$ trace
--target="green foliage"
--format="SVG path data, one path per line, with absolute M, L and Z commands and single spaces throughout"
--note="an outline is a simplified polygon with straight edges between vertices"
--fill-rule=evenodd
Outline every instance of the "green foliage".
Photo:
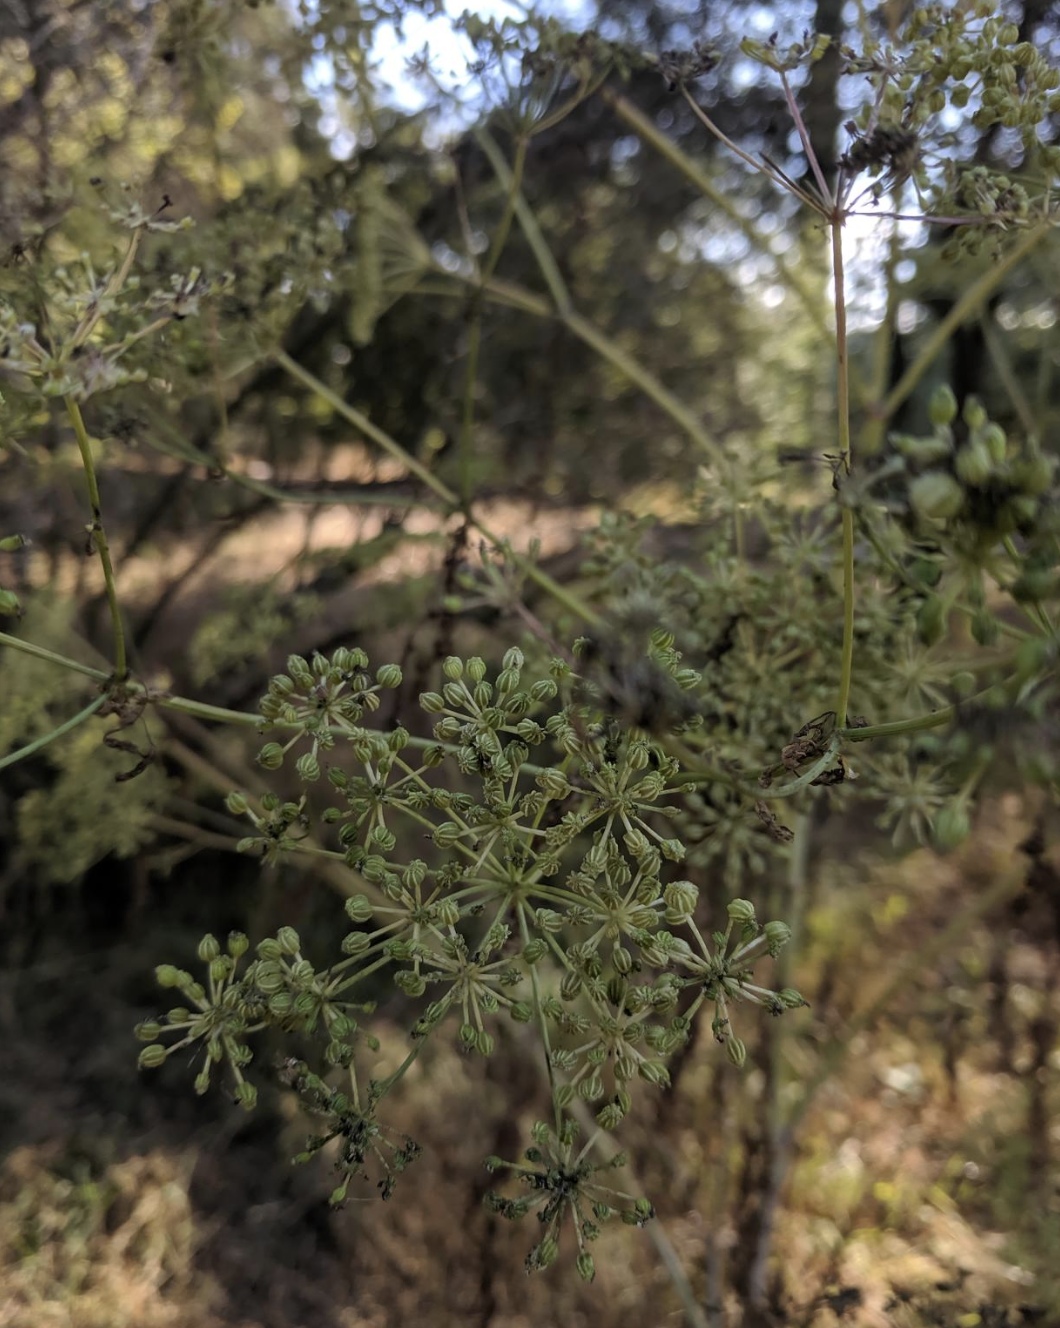
M 494 1212 L 541 1221 L 526 1268 L 545 1269 L 566 1251 L 586 1282 L 596 1270 L 588 1247 L 610 1216 L 640 1226 L 654 1211 L 589 1156 L 651 1090 L 669 1086 L 669 1064 L 704 1019 L 735 1070 L 749 1059 L 741 1003 L 778 1016 L 805 1004 L 781 975 L 760 975 L 793 935 L 788 921 L 760 921 L 751 895 L 793 851 L 794 829 L 823 801 L 840 814 L 867 798 L 897 845 L 927 842 L 949 854 L 969 837 L 977 792 L 1019 778 L 1056 793 L 1058 536 L 1055 461 L 1032 428 L 1005 428 L 976 397 L 943 383 L 926 404 L 928 431 L 895 423 L 946 338 L 934 332 L 888 394 L 885 372 L 895 292 L 869 363 L 851 371 L 844 244 L 853 217 L 915 217 L 950 231 L 943 256 L 1027 253 L 1053 228 L 1057 147 L 1041 140 L 1060 77 L 1020 31 L 984 5 L 916 9 L 903 32 L 837 48 L 851 116 L 834 168 L 814 149 L 789 74 L 812 80 L 833 47 L 827 34 L 740 45 L 775 78 L 806 162 L 802 177 L 738 147 L 693 95 L 691 84 L 715 76 L 722 54 L 705 42 L 656 57 L 546 20 L 462 21 L 492 124 L 511 138 L 512 164 L 483 126 L 475 139 L 498 220 L 484 253 L 459 198 L 459 226 L 437 219 L 438 180 L 461 178 L 429 155 L 410 126 L 373 119 L 372 146 L 347 170 L 314 158 L 275 217 L 284 179 L 235 177 L 217 149 L 218 214 L 190 235 L 171 205 L 101 179 L 91 183 L 94 213 L 111 228 L 76 246 L 69 210 L 0 281 L 6 445 L 45 454 L 61 398 L 88 489 L 88 531 L 110 615 L 113 670 L 94 672 L 111 726 L 102 762 L 94 726 L 67 738 L 69 690 L 57 674 L 41 688 L 15 666 L 0 736 L 14 761 L 50 741 L 56 779 L 20 799 L 21 850 L 52 879 L 72 879 L 105 854 L 137 852 L 168 792 L 149 740 L 117 738 L 158 708 L 255 727 L 268 792 L 248 778 L 226 806 L 248 826 L 236 847 L 270 865 L 312 861 L 338 874 L 348 895 L 330 953 L 313 956 L 290 925 L 252 945 L 241 931 L 199 942 L 201 974 L 164 962 L 155 976 L 178 1004 L 139 1026 L 144 1069 L 193 1058 L 198 1093 L 225 1074 L 242 1109 L 256 1106 L 255 1039 L 268 1033 L 286 1040 L 285 1078 L 318 1124 L 299 1161 L 331 1148 L 337 1204 L 368 1173 L 388 1198 L 419 1147 L 380 1119 L 381 1106 L 436 1034 L 483 1058 L 517 1027 L 531 1026 L 552 1109 L 519 1162 L 488 1159 L 518 1190 L 487 1197 Z M 514 615 L 531 636 L 467 657 L 443 650 L 414 717 L 402 692 L 408 665 L 371 666 L 361 644 L 290 657 L 251 715 L 169 694 L 135 675 L 88 425 L 105 395 L 143 409 L 154 446 L 271 501 L 287 496 L 242 461 L 224 386 L 264 360 L 300 394 L 277 402 L 271 462 L 298 451 L 305 430 L 354 427 L 431 498 L 381 495 L 386 509 L 422 506 L 463 526 L 445 570 L 444 611 Z M 598 94 L 621 107 L 612 85 L 656 69 L 677 105 L 830 233 L 836 333 L 822 332 L 812 368 L 835 363 L 835 442 L 817 445 L 816 423 L 799 426 L 826 464 L 808 476 L 776 447 L 747 456 L 752 423 L 798 413 L 765 390 L 761 408 L 705 424 L 670 384 L 703 372 L 697 354 L 674 376 L 663 353 L 637 358 L 606 297 L 597 323 L 582 312 L 591 285 L 623 256 L 622 244 L 591 232 L 571 237 L 562 199 L 531 202 L 532 148 Z M 636 392 L 665 427 L 694 531 L 671 556 L 659 524 L 606 512 L 570 585 L 494 535 L 475 493 L 482 466 L 479 372 L 504 365 L 482 334 L 487 306 L 569 338 L 616 401 Z M 379 417 L 419 418 L 414 322 L 394 354 L 385 340 L 406 299 L 441 299 L 443 326 L 466 328 L 463 395 L 419 453 L 393 437 Z M 189 652 L 193 680 L 212 683 L 304 623 L 317 601 L 268 590 L 251 602 L 232 600 L 196 627 Z M 304 13 L 286 55 L 291 65 L 325 50 L 352 113 L 372 121 L 364 42 L 396 10 L 335 5 Z M 233 5 L 170 5 L 162 42 L 223 64 L 225 20 L 259 23 Z M 387 981 L 407 1009 L 408 1052 L 394 1072 L 375 1073 L 374 995 Z M 1019 138 L 1023 179 L 970 155 L 975 134 L 1000 127 Z M 655 124 L 619 112 L 714 203 L 721 191 Z M 309 309 L 331 319 L 320 377 L 288 351 Z M 693 260 L 651 256 L 643 271 L 674 288 L 652 305 L 651 331 L 673 324 L 670 299 Z M 730 222 L 821 320 L 798 277 L 736 208 Z M 365 393 L 379 343 L 377 412 L 348 403 L 339 366 L 352 360 L 355 346 Z M 204 121 L 239 121 L 216 76 L 206 88 Z M 214 422 L 200 447 L 181 428 L 185 397 Z M 8 635 L 4 644 L 55 666 L 77 662 Z M 981 305 L 1005 277 L 1004 259 L 971 287 Z M 748 337 L 768 323 L 763 306 L 732 322 Z M 555 621 L 525 603 L 533 588 L 556 603 Z M 458 556 L 473 536 L 484 548 L 478 564 Z M 725 325 L 700 333 L 712 351 L 725 342 Z M 271 14 L 252 30 L 273 37 L 284 20 Z M 5 587 L 0 611 L 16 616 L 22 601 Z M 653 463 L 639 418 L 628 434 Z M 509 254 L 531 274 L 497 275 Z M 670 250 L 692 245 L 685 216 Z M 714 271 L 694 295 L 727 289 Z

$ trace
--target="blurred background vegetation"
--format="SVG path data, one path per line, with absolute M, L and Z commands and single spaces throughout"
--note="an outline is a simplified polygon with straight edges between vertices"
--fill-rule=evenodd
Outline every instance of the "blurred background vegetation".
M 794 1033 L 759 1023 L 741 1077 L 701 1039 L 676 1058 L 674 1091 L 633 1121 L 626 1140 L 663 1235 L 623 1232 L 600 1251 L 596 1286 L 522 1276 L 523 1240 L 483 1209 L 485 1153 L 514 1154 L 542 1089 L 513 1046 L 483 1064 L 434 1047 L 395 1109 L 426 1152 L 398 1202 L 328 1209 L 325 1167 L 290 1169 L 305 1126 L 279 1086 L 250 1119 L 168 1077 L 139 1077 L 129 1030 L 155 1007 L 153 963 L 192 951 L 203 930 L 263 933 L 283 922 L 328 938 L 340 882 L 300 861 L 268 869 L 231 851 L 242 831 L 223 807 L 228 789 L 286 785 L 253 766 L 252 736 L 159 710 L 127 733 L 158 756 L 135 780 L 114 782 L 135 758 L 102 747 L 91 724 L 3 774 L 0 786 L 0 1324 L 14 1328 L 366 1328 L 370 1325 L 702 1324 L 1060 1324 L 1060 1094 L 1060 859 L 1043 795 L 1017 787 L 984 801 L 972 838 L 953 856 L 893 847 L 870 803 L 808 804 L 790 850 L 704 860 L 696 869 L 705 894 L 722 901 L 733 878 L 802 918 L 789 973 L 813 1007 Z M 130 383 L 87 405 L 136 675 L 221 706 L 248 709 L 287 654 L 356 643 L 406 671 L 392 714 L 402 714 L 450 650 L 493 657 L 541 625 L 569 640 L 579 625 L 527 581 L 489 582 L 473 531 L 266 352 L 277 346 L 396 439 L 446 485 L 474 493 L 485 523 L 563 582 L 581 580 L 604 596 L 636 586 L 636 518 L 651 517 L 640 557 L 648 568 L 695 557 L 697 452 L 654 400 L 559 318 L 493 302 L 484 313 L 468 474 L 458 455 L 475 293 L 457 281 L 405 295 L 424 260 L 458 277 L 468 249 L 483 256 L 505 200 L 477 130 L 488 127 L 508 150 L 503 117 L 481 89 L 454 100 L 401 71 L 394 33 L 437 42 L 441 82 L 461 88 L 466 55 L 428 3 L 10 0 L 0 14 L 0 285 L 32 305 L 38 255 L 110 262 L 108 211 L 128 198 L 196 228 L 147 237 L 138 269 L 145 287 L 175 271 L 232 275 L 224 294 L 148 343 L 149 383 Z M 795 511 L 829 492 L 834 366 L 821 332 L 830 315 L 825 237 L 715 145 L 654 69 L 636 68 L 530 143 L 523 187 L 579 314 L 689 407 L 709 437 L 769 473 L 768 501 Z M 18 529 L 33 543 L 4 567 L 38 643 L 105 668 L 109 620 L 97 561 L 85 556 L 83 477 L 63 412 L 20 411 L 14 392 L 2 418 L 0 533 Z M 587 3 L 563 15 L 573 27 L 657 52 L 705 37 L 735 56 L 699 86 L 723 130 L 801 171 L 778 89 L 734 51 L 741 35 L 841 33 L 860 18 L 856 3 Z M 1012 270 L 902 408 L 895 426 L 916 430 L 935 381 L 982 395 L 993 417 L 1055 439 L 1059 409 L 1058 247 L 1050 240 Z M 886 381 L 893 383 L 990 256 L 954 267 L 916 227 L 897 234 L 881 284 L 881 239 L 867 226 L 852 239 L 854 357 L 872 373 L 870 335 L 888 318 Z M 78 685 L 43 661 L 0 651 L 0 754 L 31 740 L 67 716 Z M 808 128 L 822 162 L 834 162 L 846 112 L 837 59 L 825 57 L 802 89 Z M 938 947 L 943 930 L 1017 861 L 1027 862 L 1029 887 Z M 633 131 L 636 114 L 681 146 L 730 210 L 707 197 Z M 1026 40 L 1060 54 L 1060 18 L 1047 0 L 1005 5 Z M 541 274 L 523 230 L 514 226 L 496 273 L 511 288 L 541 292 Z M 1013 144 L 991 128 L 968 155 L 1003 163 Z M 398 1053 L 404 1021 L 384 991 L 380 1012 Z M 865 6 L 878 26 L 900 22 L 904 3 Z

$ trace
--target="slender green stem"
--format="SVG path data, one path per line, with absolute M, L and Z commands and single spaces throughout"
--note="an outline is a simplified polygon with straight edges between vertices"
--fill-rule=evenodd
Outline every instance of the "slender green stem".
M 561 320 L 576 336 L 617 369 L 676 422 L 720 470 L 726 471 L 731 468 L 722 451 L 689 409 L 634 357 L 586 319 L 572 310 L 561 315 Z
M 90 530 L 102 566 L 113 629 L 115 676 L 119 681 L 125 678 L 127 671 L 125 636 L 108 542 L 102 518 L 101 499 L 88 434 L 77 402 L 70 396 L 65 396 L 64 401 L 74 428 L 86 480 L 92 516 Z
M 980 310 L 979 322 L 987 350 L 1024 429 L 1030 435 L 1037 433 L 1037 425 L 1033 409 L 1020 383 L 1010 359 L 998 334 L 996 324 L 988 310 Z
M 44 647 L 0 631 L 0 644 L 13 648 L 33 657 L 55 664 L 66 669 L 103 682 L 108 681 L 108 674 L 104 671 L 82 663 Z
M 831 224 L 836 329 L 837 401 L 837 421 L 838 443 L 844 477 L 849 477 L 851 470 L 850 408 L 845 288 L 842 239 L 842 218 L 836 215 Z M 846 723 L 852 679 L 854 620 L 854 520 L 852 508 L 845 503 L 842 508 L 843 604 L 843 629 L 839 689 L 836 707 L 836 726 L 841 729 Z
M 485 261 L 479 274 L 480 288 L 472 297 L 461 424 L 459 440 L 460 489 L 465 511 L 470 510 L 473 494 L 471 458 L 475 403 L 483 320 L 481 284 L 492 276 L 509 235 L 522 181 L 528 143 L 526 137 L 520 137 L 517 142 L 514 163 L 508 184 L 504 209 Z
M 454 510 L 462 507 L 458 496 L 386 433 L 353 408 L 310 372 L 280 349 L 272 353 L 277 363 L 304 385 L 327 401 L 337 413 L 359 429 L 418 476 Z M 525 575 L 578 617 L 593 625 L 602 625 L 603 618 L 572 591 L 560 585 L 531 559 L 509 547 L 506 555 Z M 500 547 L 505 543 L 491 532 L 481 519 L 470 515 L 467 520 L 491 543 Z
M 455 509 L 460 507 L 459 497 L 425 466 L 388 434 L 370 421 L 367 417 L 348 404 L 323 382 L 290 357 L 284 350 L 276 348 L 271 355 L 279 366 L 330 405 L 333 410 L 402 464 L 442 499 L 446 504 Z
M 105 694 L 97 697 L 78 713 L 54 729 L 0 759 L 0 770 L 27 758 L 78 726 L 98 711 L 107 699 Z
M 648 1224 L 646 1231 L 655 1246 L 678 1297 L 682 1302 L 686 1322 L 690 1328 L 710 1328 L 709 1321 L 696 1292 L 690 1283 L 679 1256 L 660 1221 L 656 1220 Z M 599 1132 L 593 1136 L 594 1149 L 606 1161 L 612 1161 L 621 1150 L 619 1145 L 609 1133 Z M 592 1134 L 594 1124 L 592 1116 L 584 1103 L 576 1099 L 570 1108 L 586 1133 Z M 631 1166 L 627 1163 L 625 1170 L 633 1184 L 640 1184 Z
M 230 455 L 224 465 L 220 464 L 219 458 L 197 447 L 178 435 L 163 417 L 156 414 L 152 419 L 152 429 L 148 431 L 145 440 L 150 446 L 163 455 L 185 462 L 204 466 L 214 478 L 219 472 L 232 483 L 251 492 L 274 501 L 299 505 L 330 506 L 378 506 L 437 510 L 437 504 L 419 494 L 404 494 L 387 491 L 375 493 L 368 485 L 364 490 L 329 489 L 325 491 L 280 488 L 234 468 L 233 463 L 239 459 Z M 165 432 L 170 436 L 165 441 L 158 436 Z
M 883 318 L 872 335 L 871 364 L 868 383 L 862 383 L 856 393 L 861 403 L 879 401 L 886 392 L 901 293 L 895 274 L 901 255 L 901 231 L 896 221 L 892 221 L 887 252 L 882 275 L 886 286 L 886 305 Z M 884 421 L 873 414 L 863 420 L 858 449 L 866 455 L 875 455 L 881 450 L 884 430 Z
M 740 213 L 727 194 L 717 188 L 702 169 L 628 99 L 608 88 L 603 88 L 600 95 L 617 115 L 646 143 L 673 166 L 718 209 L 726 214 L 756 248 L 768 257 L 782 283 L 800 300 L 818 330 L 830 337 L 831 333 L 816 294 L 773 248 L 772 241 Z
M 88 311 L 74 332 L 70 342 L 70 348 L 76 350 L 87 341 L 104 312 L 104 301 L 108 300 L 120 292 L 130 272 L 144 231 L 138 226 L 131 235 L 122 263 L 108 283 L 102 298 Z
M 973 706 L 994 697 L 1018 680 L 1018 675 L 1013 675 L 976 693 L 961 703 L 949 705 L 923 715 L 875 725 L 842 729 L 841 735 L 844 740 L 858 742 L 876 738 L 898 736 L 942 726 L 956 719 L 961 708 Z
M 513 176 L 497 144 L 485 130 L 478 130 L 475 136 L 502 185 L 511 192 L 515 214 L 532 252 L 557 309 L 562 313 L 571 308 L 570 296 L 557 264 L 548 246 L 536 217 L 518 189 L 513 189 Z
M 551 1046 L 547 1022 L 542 1006 L 536 965 L 530 965 L 533 1005 L 545 1053 L 545 1063 L 553 1108 L 557 1137 L 562 1133 L 562 1111 L 556 1099 L 557 1086 L 551 1056 Z M 521 938 L 524 947 L 528 946 L 531 938 L 527 921 L 525 904 L 520 900 L 517 904 L 517 912 Z
M 667 414 L 697 446 L 721 468 L 729 466 L 724 455 L 690 409 L 642 364 L 594 324 L 571 309 L 556 311 L 546 300 L 509 282 L 493 277 L 483 285 L 487 297 L 540 318 L 556 318 L 600 357 L 617 369 Z M 475 276 L 446 272 L 439 268 L 439 274 L 473 287 L 476 283 Z

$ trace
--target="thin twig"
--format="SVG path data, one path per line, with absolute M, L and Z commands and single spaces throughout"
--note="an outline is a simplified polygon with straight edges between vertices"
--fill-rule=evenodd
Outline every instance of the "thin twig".
M 103 569 L 106 592 L 112 623 L 114 647 L 115 676 L 119 681 L 125 678 L 127 671 L 125 636 L 108 542 L 102 517 L 101 500 L 89 438 L 78 404 L 70 395 L 63 398 L 73 426 L 85 475 L 91 508 L 92 520 L 89 529 Z

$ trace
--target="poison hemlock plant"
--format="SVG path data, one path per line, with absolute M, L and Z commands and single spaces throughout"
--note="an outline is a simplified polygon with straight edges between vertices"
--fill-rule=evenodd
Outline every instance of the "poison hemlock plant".
M 390 302 L 418 291 L 474 301 L 455 488 L 274 344 L 262 354 L 404 467 L 489 547 L 482 574 L 452 596 L 516 611 L 537 639 L 506 651 L 498 664 L 449 655 L 420 701 L 434 736 L 374 723 L 382 694 L 403 682 L 397 664 L 372 668 L 360 645 L 290 660 L 251 715 L 167 694 L 132 676 L 83 403 L 126 381 L 151 386 L 150 338 L 230 288 L 194 267 L 145 294 L 134 267 L 142 237 L 170 222 L 126 204 L 112 213 L 131 235 L 113 270 L 99 277 L 89 262 L 52 267 L 47 332 L 8 302 L 0 310 L 15 413 L 22 426 L 55 397 L 63 398 L 88 482 L 91 542 L 101 565 L 113 627 L 113 670 L 108 674 L 6 633 L 3 644 L 93 677 L 101 693 L 81 712 L 2 759 L 8 765 L 101 712 L 127 728 L 149 705 L 258 728 L 262 768 L 289 771 L 305 787 L 296 795 L 231 793 L 227 811 L 249 822 L 238 848 L 270 862 L 318 854 L 348 873 L 349 895 L 332 955 L 309 954 L 291 926 L 253 945 L 243 933 L 201 940 L 198 973 L 168 962 L 156 974 L 176 1005 L 138 1028 L 147 1069 L 191 1050 L 200 1093 L 227 1075 L 242 1106 L 254 1107 L 253 1038 L 271 1029 L 317 1051 L 289 1057 L 282 1073 L 320 1124 L 302 1158 L 334 1145 L 337 1204 L 366 1173 L 389 1195 L 418 1148 L 386 1125 L 385 1102 L 433 1036 L 453 1036 L 470 1055 L 490 1056 L 502 1027 L 531 1030 L 551 1103 L 523 1158 L 487 1160 L 505 1186 L 488 1197 L 496 1213 L 541 1221 L 526 1266 L 543 1269 L 567 1251 L 591 1281 L 591 1244 L 611 1216 L 638 1226 L 652 1215 L 651 1200 L 623 1187 L 617 1160 L 595 1161 L 600 1141 L 623 1124 L 639 1092 L 668 1085 L 667 1059 L 704 1019 L 734 1067 L 744 1064 L 747 1006 L 775 1016 L 805 1003 L 768 970 L 792 932 L 738 896 L 707 917 L 699 887 L 719 864 L 731 897 L 793 841 L 783 808 L 869 797 L 898 843 L 928 839 L 947 852 L 967 837 L 975 792 L 1007 766 L 1056 793 L 1055 726 L 1059 525 L 1054 459 L 1033 432 L 1009 438 L 978 400 L 936 388 L 923 437 L 889 428 L 954 329 L 1053 228 L 1057 147 L 1039 143 L 1039 125 L 1060 111 L 1060 74 L 987 5 L 966 13 L 939 4 L 915 10 L 900 45 L 867 36 L 860 49 L 840 48 L 841 70 L 866 90 L 831 179 L 813 151 L 793 85 L 826 50 L 824 38 L 742 43 L 778 80 L 807 164 L 803 180 L 731 143 L 690 90 L 721 58 L 705 45 L 652 60 L 541 21 L 465 22 L 485 85 L 507 98 L 496 113 L 515 145 L 512 165 L 485 131 L 478 141 L 505 194 L 502 215 L 484 261 L 443 264 L 368 171 L 358 257 L 365 299 L 353 318 L 361 341 Z M 780 467 L 712 440 L 689 409 L 626 351 L 580 315 L 521 189 L 528 144 L 597 92 L 633 131 L 709 194 L 711 181 L 606 81 L 652 63 L 714 137 L 805 208 L 830 237 L 836 329 L 821 340 L 836 369 L 837 424 L 827 502 L 797 514 L 774 499 Z M 557 324 L 644 392 L 693 445 L 701 528 L 691 558 L 663 562 L 643 551 L 644 525 L 619 516 L 601 520 L 575 592 L 496 538 L 476 511 L 472 459 L 476 374 L 484 306 L 493 302 Z M 912 194 L 921 223 L 951 230 L 943 252 L 971 260 L 1014 236 L 889 391 L 885 354 L 874 354 L 867 379 L 852 370 L 848 348 L 843 226 L 856 215 L 896 224 Z M 385 973 L 411 1006 L 407 1056 L 390 1075 L 374 1076 L 369 996 Z M 962 119 L 1018 135 L 1028 181 L 960 162 Z M 588 633 L 566 653 L 519 598 L 530 581 Z M 525 290 L 494 275 L 516 222 L 534 254 L 546 293 Z M 18 598 L 4 590 L 0 611 L 18 613 Z M 0 552 L 18 558 L 20 539 L 6 538 Z

